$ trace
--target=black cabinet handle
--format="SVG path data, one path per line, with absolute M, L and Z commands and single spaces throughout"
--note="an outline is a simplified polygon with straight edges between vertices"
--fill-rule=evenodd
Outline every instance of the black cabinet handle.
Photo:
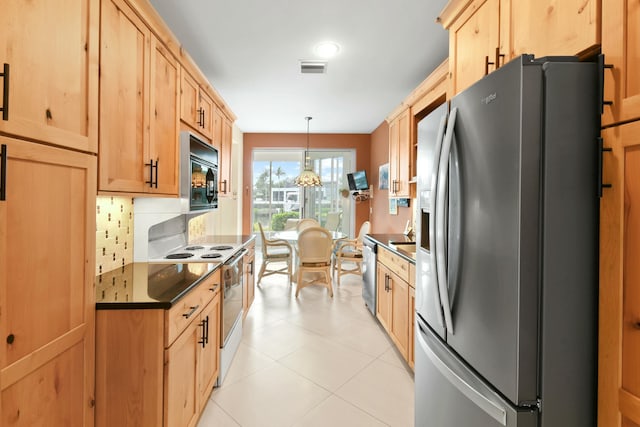
M 158 181 L 159 159 L 156 160 L 155 171 L 155 181 L 153 184 L 154 188 L 158 188 Z
M 495 52 L 495 69 L 498 69 L 500 66 L 500 60 L 501 58 L 504 62 L 505 54 L 500 54 L 500 48 L 498 47 L 496 47 Z
M 7 148 L 6 144 L 2 144 L 0 147 L 0 201 L 6 201 L 6 174 L 7 152 Z
M 493 65 L 496 63 L 489 61 L 489 56 L 485 56 L 485 70 L 484 74 L 485 76 L 489 74 L 489 65 Z
M 254 262 L 253 260 L 249 263 L 250 267 L 250 270 L 249 274 L 252 275 L 254 275 Z
M 155 162 L 155 166 L 154 167 L 154 162 L 152 158 L 149 163 L 145 163 L 145 166 L 149 166 L 150 167 L 149 174 L 149 181 L 145 181 L 146 185 L 148 183 L 150 188 L 157 188 L 158 180 L 158 161 Z M 155 182 L 154 179 L 154 168 L 155 170 Z
M 599 94 L 599 98 L 601 102 L 600 109 L 600 114 L 604 114 L 604 105 L 612 105 L 614 101 L 604 101 L 604 73 L 605 69 L 612 69 L 614 65 L 605 63 L 605 55 L 601 53 L 598 57 L 598 65 L 599 69 L 598 78 L 599 88 L 598 86 Z
M 3 103 L 0 111 L 2 111 L 2 118 L 4 121 L 8 121 L 9 107 L 9 73 L 10 67 L 8 63 L 4 63 L 3 71 L 0 75 L 0 77 L 3 77 Z
M 195 312 L 199 307 L 199 305 L 194 306 L 190 307 L 190 311 L 186 313 L 183 314 L 183 317 L 186 317 L 184 318 L 189 319 Z
M 197 123 L 200 127 L 204 128 L 205 126 L 205 112 L 204 108 L 198 108 L 197 110 L 198 116 Z
M 6 340 L 8 344 L 13 344 L 14 340 L 15 342 L 15 338 L 14 334 L 10 334 L 8 335 Z
M 602 174 L 603 176 L 603 156 L 604 152 L 611 152 L 612 148 L 604 148 L 603 138 L 599 137 L 597 138 L 598 148 L 598 159 L 597 182 L 597 187 L 598 197 L 601 198 L 603 194 L 603 188 L 610 188 L 613 186 L 610 184 L 604 184 Z
M 204 319 L 205 325 L 205 334 L 204 336 L 205 344 L 208 344 L 209 342 L 209 316 L 206 316 L 205 321 Z
M 202 344 L 202 348 L 204 348 L 206 344 L 205 331 L 205 321 L 203 320 L 204 321 L 200 322 L 198 326 L 202 327 L 202 333 L 201 338 L 202 339 L 198 340 L 198 344 Z
M 224 194 L 228 193 L 227 192 L 227 180 L 224 180 L 220 183 L 224 185 L 224 189 L 220 191 Z

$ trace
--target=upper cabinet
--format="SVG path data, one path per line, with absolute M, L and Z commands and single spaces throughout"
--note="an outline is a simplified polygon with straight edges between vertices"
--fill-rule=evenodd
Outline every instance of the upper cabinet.
M 99 2 L 84 0 L 52 0 L 47 2 L 31 1 L 13 1 L 3 2 L 0 17 L 0 73 L 0 109 L 0 132 L 94 153 L 97 149 L 98 37 Z
M 417 148 L 417 122 L 432 110 L 446 101 L 447 95 L 447 86 L 449 71 L 449 63 L 446 59 L 442 64 L 435 69 L 425 80 L 408 95 L 405 99 L 386 119 L 389 125 L 389 197 L 403 198 L 408 197 L 414 197 L 415 189 L 414 185 L 417 172 L 416 166 Z
M 449 55 L 451 75 L 451 95 L 459 93 L 484 76 L 515 57 L 525 53 L 538 57 L 556 55 L 578 55 L 584 57 L 596 53 L 600 40 L 600 1 L 568 0 L 561 2 L 554 0 L 451 0 L 440 14 L 439 20 L 450 33 Z
M 524 54 L 533 54 L 537 57 L 559 55 L 570 55 L 587 56 L 594 53 L 600 43 L 600 1 L 570 0 L 559 1 L 555 0 L 512 0 L 509 5 L 511 9 L 512 25 L 510 26 L 512 41 L 512 58 Z
M 638 53 L 640 49 L 640 3 L 620 0 L 610 0 L 602 3 L 602 52 L 605 56 L 605 62 L 613 67 L 604 70 L 604 99 L 612 103 L 604 105 L 604 113 L 602 117 L 602 124 L 607 125 L 635 120 L 640 118 L 640 78 L 640 57 Z
M 510 19 L 500 19 L 505 17 L 504 8 L 506 2 L 508 6 L 509 0 L 480 0 L 463 2 L 452 0 L 443 11 L 438 19 L 449 32 L 449 62 L 451 74 L 451 87 L 452 95 L 459 93 L 481 78 L 489 72 L 494 70 L 504 63 L 505 57 L 510 51 L 508 32 L 509 33 Z
M 231 121 L 225 117 L 222 120 L 222 128 L 220 144 L 219 181 L 219 195 L 222 197 L 228 197 L 233 196 L 233 192 L 231 186 L 232 177 L 231 173 L 232 155 L 232 134 L 233 126 Z
M 178 76 L 178 64 L 174 57 L 160 44 L 147 26 L 123 0 L 106 0 L 102 2 L 100 55 L 100 115 L 99 190 L 106 191 L 145 193 L 156 193 L 177 195 L 178 187 Z
M 182 121 L 193 129 L 201 134 L 209 140 L 213 140 L 214 118 L 214 103 L 210 96 L 201 88 L 199 83 L 183 68 L 182 73 L 180 86 L 181 96 L 181 110 L 180 117 Z
M 413 171 L 410 163 L 411 143 L 411 131 L 410 108 L 405 108 L 394 118 L 389 123 L 389 197 L 411 197 L 409 185 Z

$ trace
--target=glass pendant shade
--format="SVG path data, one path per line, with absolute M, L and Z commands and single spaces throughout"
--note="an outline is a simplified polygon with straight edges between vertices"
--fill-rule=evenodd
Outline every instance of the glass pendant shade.
M 309 187 L 322 186 L 321 180 L 319 176 L 312 169 L 309 159 L 309 122 L 313 117 L 304 117 L 307 121 L 307 149 L 305 153 L 305 166 L 303 172 L 299 176 L 295 178 L 295 184 L 300 187 Z

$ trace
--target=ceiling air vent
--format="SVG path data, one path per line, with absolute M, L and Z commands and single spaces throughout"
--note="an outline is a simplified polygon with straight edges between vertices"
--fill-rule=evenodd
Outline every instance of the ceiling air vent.
M 321 61 L 300 61 L 300 72 L 303 74 L 321 74 L 326 73 L 327 62 Z

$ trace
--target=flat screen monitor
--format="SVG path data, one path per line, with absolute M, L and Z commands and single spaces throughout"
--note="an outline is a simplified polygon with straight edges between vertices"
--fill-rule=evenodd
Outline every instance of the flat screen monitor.
M 360 170 L 362 171 L 358 171 L 348 174 L 347 173 L 347 177 L 349 185 L 349 189 L 352 191 L 367 190 L 369 187 L 365 170 Z

